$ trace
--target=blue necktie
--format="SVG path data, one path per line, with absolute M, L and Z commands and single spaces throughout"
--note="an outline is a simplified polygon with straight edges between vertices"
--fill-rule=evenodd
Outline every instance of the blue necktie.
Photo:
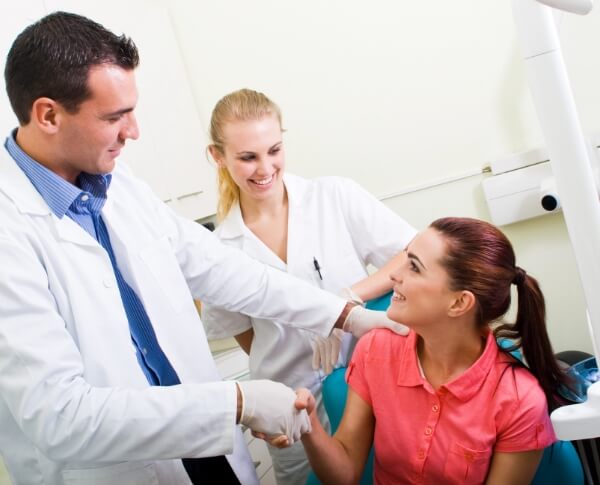
M 141 301 L 133 290 L 124 279 L 117 265 L 107 229 L 98 212 L 92 212 L 98 240 L 109 255 L 129 323 L 131 336 L 138 350 L 137 355 L 139 361 L 151 385 L 169 386 L 181 383 L 176 372 L 160 347 L 151 323 Z M 194 485 L 219 483 L 225 485 L 241 485 L 228 462 L 224 456 L 200 458 L 185 458 L 181 460 L 191 480 Z

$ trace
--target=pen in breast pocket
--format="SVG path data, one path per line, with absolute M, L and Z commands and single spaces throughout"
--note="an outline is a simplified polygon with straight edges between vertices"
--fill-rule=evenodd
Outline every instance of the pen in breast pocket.
M 323 280 L 323 278 L 320 270 L 321 270 L 319 263 L 315 257 L 313 257 L 313 263 L 314 267 L 318 274 L 320 279 Z

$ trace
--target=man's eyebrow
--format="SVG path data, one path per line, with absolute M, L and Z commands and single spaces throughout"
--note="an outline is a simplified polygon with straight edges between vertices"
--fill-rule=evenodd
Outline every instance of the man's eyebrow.
M 128 107 L 130 108 L 125 108 L 112 112 L 104 114 L 100 116 L 101 118 L 105 119 L 117 116 L 128 113 L 133 111 L 134 107 Z

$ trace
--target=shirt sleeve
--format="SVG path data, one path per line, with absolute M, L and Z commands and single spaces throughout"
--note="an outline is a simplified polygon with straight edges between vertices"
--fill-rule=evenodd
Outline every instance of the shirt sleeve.
M 202 305 L 201 317 L 208 339 L 220 339 L 234 336 L 244 332 L 252 328 L 251 318 L 243 314 L 229 311 L 209 305 Z
M 512 406 L 507 407 L 500 420 L 495 452 L 517 452 L 543 449 L 557 441 L 552 427 L 545 396 L 536 379 L 526 369 L 513 368 L 512 372 L 514 376 L 514 385 L 517 392 L 517 397 Z
M 339 185 L 340 196 L 346 222 L 358 253 L 366 264 L 371 264 L 376 267 L 381 267 L 390 259 L 405 248 L 417 233 L 416 229 L 358 184 L 351 179 L 339 178 Z
M 354 351 L 346 373 L 346 380 L 349 386 L 367 403 L 372 407 L 372 400 L 367 373 L 366 362 L 373 338 L 375 332 L 371 332 L 359 339 Z

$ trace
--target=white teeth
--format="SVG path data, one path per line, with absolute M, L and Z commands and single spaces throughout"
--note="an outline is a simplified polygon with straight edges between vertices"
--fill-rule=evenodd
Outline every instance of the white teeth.
M 253 180 L 253 184 L 254 183 L 258 185 L 266 185 L 272 181 L 273 180 L 273 176 L 270 177 L 262 180 Z
M 393 294 L 393 299 L 400 300 L 400 301 L 404 301 L 406 298 L 402 294 L 395 292 Z

